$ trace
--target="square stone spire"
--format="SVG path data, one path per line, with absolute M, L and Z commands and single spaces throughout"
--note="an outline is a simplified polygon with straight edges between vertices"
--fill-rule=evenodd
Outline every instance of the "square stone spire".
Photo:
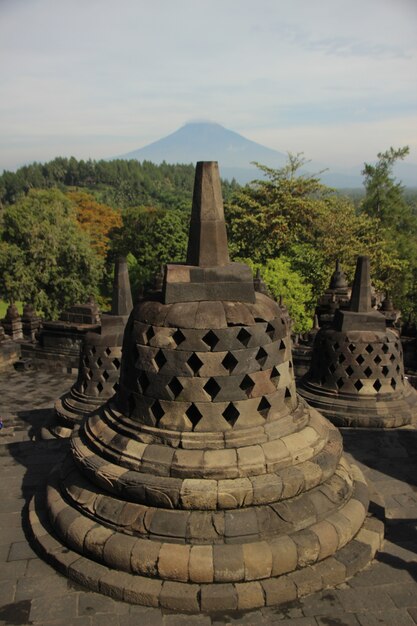
M 187 265 L 194 265 L 202 267 L 224 266 L 230 264 L 227 242 L 227 236 L 219 170 L 217 162 L 198 162 L 196 168 L 189 236 L 187 255 Z
M 126 258 L 124 257 L 117 257 L 115 264 L 113 286 L 112 300 L 111 315 L 128 316 L 130 313 L 133 307 L 130 283 Z
M 188 242 L 187 259 L 185 264 L 167 264 L 163 288 L 164 303 L 202 301 L 230 301 L 255 302 L 255 293 L 251 269 L 245 264 L 230 262 L 227 243 L 227 236 L 219 171 L 217 162 L 198 162 L 196 167 L 192 209 Z
M 349 310 L 337 310 L 334 317 L 333 326 L 335 330 L 343 331 L 354 330 L 366 330 L 383 331 L 386 327 L 386 321 L 384 316 L 380 313 L 372 308 L 371 297 L 370 260 L 368 256 L 358 256 L 351 296 Z
M 365 256 L 359 256 L 357 259 L 356 269 L 355 273 L 350 302 L 350 311 L 358 312 L 368 312 L 372 311 L 371 296 L 370 262 L 369 257 Z

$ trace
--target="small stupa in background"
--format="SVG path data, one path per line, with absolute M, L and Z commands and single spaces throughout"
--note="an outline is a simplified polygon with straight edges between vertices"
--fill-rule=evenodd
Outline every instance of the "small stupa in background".
M 340 261 L 337 259 L 335 270 L 332 275 L 330 281 L 329 286 L 319 300 L 315 310 L 319 327 L 322 327 L 331 324 L 335 313 L 338 308 L 345 308 L 349 305 L 351 290 L 348 285 L 347 278 L 341 267 Z
M 405 378 L 402 348 L 398 334 L 387 327 L 386 319 L 383 314 L 372 308 L 372 299 L 369 257 L 359 256 L 357 262 L 349 309 L 337 309 L 330 327 L 321 328 L 315 339 L 310 369 L 300 382 L 298 388 L 300 394 L 337 426 L 396 427 L 409 424 L 417 413 L 417 394 Z
M 55 420 L 48 428 L 43 430 L 42 434 L 45 439 L 49 436 L 66 437 L 70 435 L 75 424 L 79 424 L 85 416 L 95 410 L 116 393 L 119 379 L 124 328 L 133 306 L 127 263 L 125 257 L 119 257 L 115 263 L 111 313 L 102 314 L 100 332 L 88 332 L 85 337 L 80 357 L 80 362 L 77 379 L 70 391 L 55 402 Z

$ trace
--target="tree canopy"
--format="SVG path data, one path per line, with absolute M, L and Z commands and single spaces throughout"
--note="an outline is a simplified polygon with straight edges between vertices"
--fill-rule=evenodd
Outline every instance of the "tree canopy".
M 111 230 L 122 226 L 122 218 L 120 212 L 102 203 L 98 203 L 92 195 L 82 191 L 71 191 L 66 194 L 74 206 L 77 221 L 82 229 L 89 235 L 90 241 L 92 246 L 98 255 L 105 258 L 107 254 Z
M 396 238 L 384 226 L 381 216 L 372 214 L 363 207 L 357 210 L 352 201 L 321 183 L 318 175 L 303 174 L 306 163 L 302 156 L 290 154 L 287 165 L 277 170 L 258 165 L 265 178 L 257 180 L 236 192 L 226 207 L 232 256 L 251 259 L 255 263 L 270 267 L 272 260 L 279 258 L 289 263 L 292 270 L 296 272 L 305 283 L 311 286 L 311 299 L 305 302 L 306 309 L 312 311 L 312 305 L 327 287 L 336 259 L 340 260 L 349 278 L 353 278 L 356 257 L 360 254 L 368 254 L 371 258 L 374 283 L 378 289 L 388 284 L 393 286 L 399 277 L 406 279 L 408 264 L 407 257 Z M 299 315 L 298 325 L 302 320 L 305 327 L 305 318 Z
M 33 188 L 41 188 L 45 189 L 57 187 L 64 191 L 69 188 L 80 187 L 94 195 L 97 201 L 118 209 L 143 205 L 166 209 L 178 209 L 189 210 L 191 204 L 195 169 L 192 164 L 168 164 L 164 162 L 159 165 L 147 161 L 139 162 L 135 159 L 93 160 L 78 160 L 73 157 L 69 158 L 58 157 L 44 164 L 35 163 L 21 167 L 15 172 L 5 171 L 0 177 L 0 205 L 10 204 Z M 235 181 L 222 181 L 223 193 L 226 199 L 238 185 Z
M 150 287 L 154 277 L 164 263 L 172 262 L 185 261 L 187 247 L 189 215 L 182 210 L 171 210 L 167 211 L 148 207 L 133 207 L 123 211 L 123 223 L 121 227 L 113 231 L 112 238 L 112 255 L 121 254 L 126 255 L 130 253 L 133 257 L 130 261 L 131 280 L 135 291 L 141 286 Z
M 376 250 L 376 264 L 378 268 L 381 263 L 381 257 L 387 253 L 392 256 L 397 255 L 400 261 L 399 266 L 391 271 L 379 271 L 378 276 L 398 306 L 402 308 L 403 313 L 417 312 L 417 208 L 415 200 L 407 200 L 404 187 L 393 177 L 393 168 L 396 161 L 404 159 L 409 153 L 409 147 L 405 146 L 397 149 L 392 148 L 377 155 L 378 161 L 374 164 L 365 163 L 363 171 L 365 190 L 365 196 L 360 206 L 360 212 L 372 218 L 379 237 L 387 241 L 385 250 Z
M 64 306 L 84 298 L 91 292 L 109 296 L 113 261 L 118 254 L 128 254 L 131 279 L 134 291 L 151 285 L 162 264 L 185 260 L 194 175 L 193 165 L 160 165 L 132 160 L 86 161 L 59 157 L 48 163 L 27 165 L 14 173 L 4 172 L 0 179 L 0 297 L 31 300 L 48 316 L 54 316 Z M 348 276 L 352 281 L 357 254 L 367 254 L 371 257 L 373 282 L 378 289 L 386 289 L 405 314 L 417 310 L 417 209 L 415 195 L 408 194 L 392 175 L 393 165 L 409 153 L 407 147 L 379 153 L 377 163 L 363 165 L 365 192 L 362 198 L 345 196 L 321 183 L 319 174 L 305 174 L 307 163 L 301 155 L 290 155 L 284 168 L 275 169 L 257 164 L 262 177 L 245 186 L 222 182 L 231 258 L 247 259 L 255 269 L 259 267 L 273 294 L 284 297 L 300 331 L 309 328 L 315 303 L 327 286 L 336 261 L 340 260 Z
M 90 244 L 89 236 L 79 228 L 71 201 L 60 190 L 31 190 L 27 195 L 4 209 L 2 217 L 0 248 L 0 292 L 9 299 L 18 299 L 32 302 L 45 316 L 55 318 L 64 307 L 86 299 L 92 293 L 97 293 L 102 271 L 102 263 Z

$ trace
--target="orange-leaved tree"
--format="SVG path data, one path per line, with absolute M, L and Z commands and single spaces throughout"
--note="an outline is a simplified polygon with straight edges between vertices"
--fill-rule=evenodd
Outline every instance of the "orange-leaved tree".
M 90 237 L 91 244 L 97 254 L 102 258 L 106 257 L 109 240 L 109 234 L 112 229 L 121 227 L 122 221 L 120 212 L 110 206 L 97 202 L 92 195 L 83 191 L 69 191 L 67 196 L 73 204 L 76 214 L 76 218 L 82 230 L 86 231 Z

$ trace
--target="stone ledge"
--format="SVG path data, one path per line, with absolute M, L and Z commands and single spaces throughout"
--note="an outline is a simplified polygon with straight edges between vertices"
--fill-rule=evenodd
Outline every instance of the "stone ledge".
M 263 539 L 258 523 L 267 526 L 271 522 L 255 510 L 241 509 L 242 519 L 235 515 L 226 525 L 224 519 L 212 520 L 205 524 L 199 519 L 195 520 L 196 527 L 206 527 L 203 543 L 211 549 L 210 558 L 200 564 L 199 576 L 209 580 L 214 576 L 215 583 L 246 582 L 270 578 L 273 572 L 284 574 L 296 568 L 304 568 L 337 551 L 340 555 L 339 559 L 345 559 L 344 546 L 357 545 L 352 540 L 361 528 L 364 521 L 368 504 L 362 491 L 365 485 L 361 473 L 356 469 L 353 492 L 347 491 L 345 501 L 341 500 L 323 519 L 315 522 L 314 509 L 306 508 L 305 526 L 288 534 L 290 528 L 298 529 L 296 518 L 302 516 L 302 498 L 293 503 L 289 503 L 280 510 L 281 527 L 271 526 L 271 537 Z M 197 536 L 187 537 L 188 517 L 197 513 L 183 512 L 184 520 L 174 511 L 161 511 L 144 508 L 139 521 L 134 515 L 134 507 L 125 502 L 116 500 L 107 502 L 105 496 L 99 494 L 97 502 L 90 503 L 90 511 L 79 510 L 64 500 L 60 492 L 58 475 L 55 470 L 51 475 L 46 499 L 50 521 L 62 541 L 80 554 L 102 562 L 104 566 L 129 573 L 149 574 L 149 547 L 156 541 L 160 551 L 154 553 L 152 569 L 161 579 L 185 582 L 191 581 L 189 540 L 194 543 L 202 540 Z M 365 543 L 375 547 L 378 533 L 368 530 L 361 535 Z M 134 517 L 133 533 L 126 533 L 122 523 Z M 118 528 L 111 522 L 112 518 L 121 520 Z M 347 558 L 357 558 L 350 547 Z M 348 574 L 352 564 L 344 561 Z M 209 534 L 214 522 L 217 532 Z M 182 532 L 184 536 L 174 537 L 176 532 Z M 291 544 L 292 554 L 285 549 Z M 130 506 L 127 517 L 122 514 Z M 162 518 L 156 524 L 158 512 Z
M 81 472 L 95 485 L 121 497 L 133 502 L 152 506 L 193 510 L 201 508 L 201 492 L 199 488 L 199 479 L 204 478 L 205 474 L 202 468 L 196 469 L 194 478 L 184 478 L 169 476 L 155 476 L 131 470 L 109 462 L 95 454 L 75 435 L 72 439 L 72 443 L 74 459 Z M 342 448 L 341 437 L 337 431 L 330 432 L 329 440 L 320 452 L 310 459 L 270 473 L 262 473 L 254 476 L 216 479 L 211 479 L 210 484 L 216 487 L 204 508 L 215 509 L 225 507 L 226 502 L 222 495 L 226 486 L 229 503 L 231 497 L 244 506 L 267 504 L 287 499 L 311 489 L 324 482 L 334 473 L 341 458 Z M 204 456 L 200 450 L 194 450 L 194 466 L 198 467 L 195 460 L 198 456 L 202 463 Z M 242 498 L 242 480 L 245 485 L 245 494 Z M 175 453 L 172 447 L 168 452 Z M 136 441 L 135 446 L 142 445 Z
M 381 524 L 372 518 L 365 520 L 363 527 L 365 532 L 333 555 L 316 564 L 286 575 L 266 578 L 258 582 L 196 584 L 162 581 L 117 571 L 83 557 L 64 546 L 53 534 L 53 530 L 42 513 L 37 514 L 37 507 L 42 504 L 42 497 L 38 495 L 30 501 L 29 516 L 33 540 L 44 558 L 58 570 L 73 580 L 114 598 L 121 599 L 131 603 L 149 606 L 170 608 L 177 611 L 192 613 L 242 609 L 250 609 L 282 604 L 319 590 L 327 588 L 351 577 L 371 561 L 375 554 L 375 546 L 380 547 Z M 261 596 L 259 584 L 263 590 Z

